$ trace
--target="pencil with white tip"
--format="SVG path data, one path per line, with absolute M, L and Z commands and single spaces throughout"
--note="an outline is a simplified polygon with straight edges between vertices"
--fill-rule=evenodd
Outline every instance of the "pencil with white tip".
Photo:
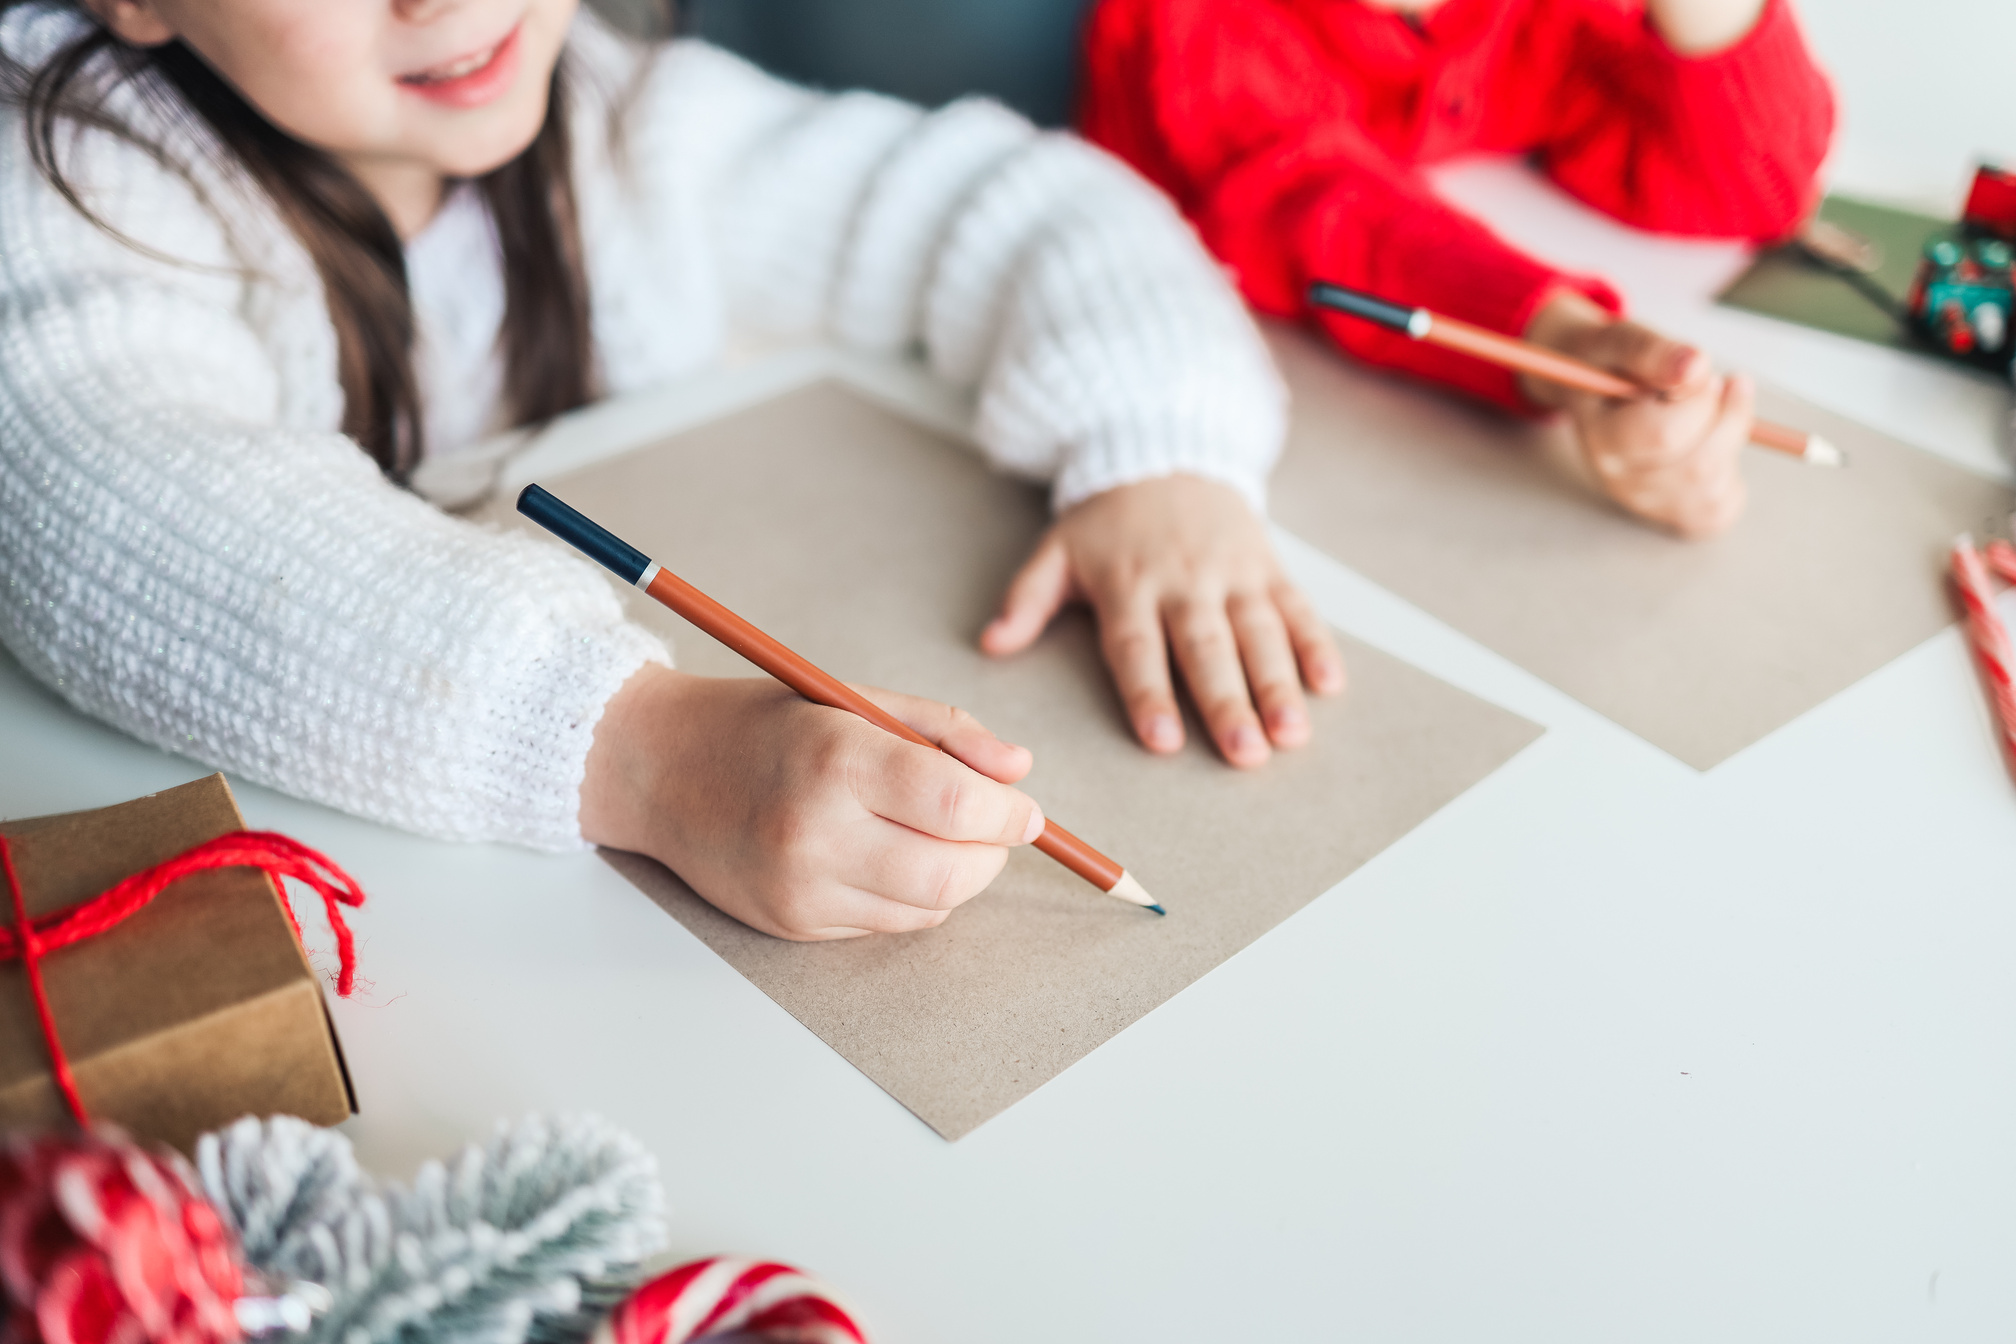
M 525 487 L 517 501 L 518 511 L 607 568 L 810 701 L 852 713 L 905 740 L 937 750 L 941 748 L 862 695 L 779 642 L 536 484 Z M 1164 916 L 1166 912 L 1126 869 L 1046 816 L 1044 829 L 1033 843 L 1036 848 L 1109 895 Z
M 1317 281 L 1309 286 L 1308 297 L 1316 305 L 1363 319 L 1416 339 L 1464 353 L 1497 365 L 1607 397 L 1629 399 L 1644 395 L 1646 388 L 1594 366 L 1533 343 L 1513 338 L 1420 307 L 1410 308 L 1328 282 Z M 1824 437 L 1758 419 L 1751 428 L 1752 443 L 1801 459 L 1810 465 L 1830 467 L 1846 466 L 1846 454 Z

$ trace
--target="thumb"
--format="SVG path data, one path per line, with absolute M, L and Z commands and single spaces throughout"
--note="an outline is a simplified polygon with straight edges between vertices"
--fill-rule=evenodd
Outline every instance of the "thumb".
M 1030 646 L 1073 596 L 1074 588 L 1067 550 L 1057 529 L 1050 530 L 1009 585 L 999 613 L 982 632 L 979 643 L 984 652 L 998 656 L 1016 653 Z
M 1652 390 L 1671 395 L 1683 395 L 1699 390 L 1712 376 L 1712 367 L 1706 355 L 1696 347 L 1672 340 L 1651 329 L 1630 321 L 1619 321 L 1604 331 L 1603 362 L 1615 371 Z

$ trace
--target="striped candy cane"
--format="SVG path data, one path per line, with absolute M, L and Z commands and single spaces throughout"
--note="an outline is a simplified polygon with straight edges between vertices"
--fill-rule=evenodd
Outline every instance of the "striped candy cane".
M 718 1256 L 681 1266 L 638 1288 L 597 1331 L 590 1344 L 681 1344 L 726 1335 L 746 1336 L 778 1344 L 866 1344 L 866 1337 L 830 1288 L 787 1265 Z
M 1988 567 L 2008 583 L 2016 584 L 2016 547 L 2007 541 L 1998 539 L 1990 542 L 1982 551 Z
M 2012 650 L 2010 635 L 1995 606 L 1987 571 L 1968 534 L 1962 534 L 1954 544 L 1952 559 L 1954 581 L 1966 613 L 1968 633 L 1986 681 L 2008 759 L 2016 768 L 2016 650 Z

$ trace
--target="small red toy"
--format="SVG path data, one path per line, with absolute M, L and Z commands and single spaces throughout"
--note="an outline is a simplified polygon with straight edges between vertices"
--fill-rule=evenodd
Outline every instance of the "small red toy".
M 1963 214 L 1963 222 L 1984 232 L 1991 233 L 2007 241 L 2016 242 L 2016 173 L 1994 166 L 1982 166 L 1977 171 Z
M 2016 376 L 2016 272 L 2016 173 L 1985 165 L 1978 170 L 1962 220 L 1954 231 L 1927 239 L 1922 262 L 1905 305 L 1912 325 L 1918 336 L 1945 354 Z

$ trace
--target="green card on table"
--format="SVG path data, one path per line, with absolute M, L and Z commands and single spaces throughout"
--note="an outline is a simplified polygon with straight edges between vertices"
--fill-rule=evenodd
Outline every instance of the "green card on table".
M 1905 329 L 1850 281 L 1812 261 L 1798 247 L 1789 245 L 1761 251 L 1751 266 L 1720 295 L 1720 302 L 1780 319 L 1876 343 L 1907 347 L 1913 345 Z M 1925 239 L 1951 225 L 1951 221 L 1831 195 L 1822 203 L 1820 217 L 1870 239 L 1881 250 L 1881 265 L 1868 279 L 1902 303 L 1916 273 Z

